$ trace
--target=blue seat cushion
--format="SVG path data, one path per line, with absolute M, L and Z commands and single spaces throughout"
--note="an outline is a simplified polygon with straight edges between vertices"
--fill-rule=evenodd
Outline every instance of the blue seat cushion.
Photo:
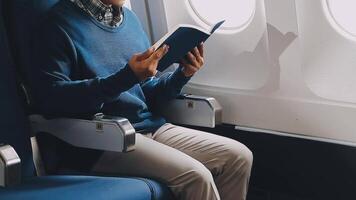
M 0 199 L 13 200 L 33 199 L 40 200 L 44 199 L 59 200 L 77 199 L 96 200 L 146 200 L 155 199 L 159 200 L 164 199 L 172 199 L 169 195 L 169 191 L 158 183 L 148 179 L 132 178 L 95 177 L 89 176 L 46 176 L 44 177 L 35 177 L 24 180 L 22 184 L 17 186 L 5 188 L 0 188 Z
M 148 179 L 140 178 L 142 180 L 146 182 L 146 183 L 150 188 L 152 196 L 152 199 L 157 200 L 171 200 L 175 199 L 172 194 L 171 190 L 166 186 L 156 181 Z

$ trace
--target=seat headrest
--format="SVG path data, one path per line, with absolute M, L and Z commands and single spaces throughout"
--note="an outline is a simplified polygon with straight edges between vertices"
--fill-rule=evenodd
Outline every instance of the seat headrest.
M 11 0 L 9 4 L 15 5 L 15 7 L 20 7 L 33 10 L 34 11 L 45 12 L 52 8 L 55 4 L 59 2 L 61 0 Z
M 31 43 L 33 36 L 34 32 L 34 28 L 40 25 L 40 23 L 43 19 L 43 15 L 61 0 L 12 0 L 10 1 L 4 1 L 3 8 L 6 29 L 8 33 L 8 37 L 11 47 L 12 54 L 15 60 L 15 65 L 19 68 L 18 72 L 22 75 L 19 77 L 23 78 L 25 73 L 23 71 L 24 69 L 30 62 Z M 65 1 L 71 1 L 69 0 L 62 0 Z
M 54 5 L 60 1 L 61 0 L 31 0 L 28 2 L 32 2 L 32 7 L 38 11 L 43 12 L 45 12 L 51 9 Z
M 25 21 L 33 20 L 33 17 L 38 16 L 40 16 L 48 11 L 61 0 L 12 0 L 10 1 L 5 1 L 3 5 L 4 7 L 4 15 L 5 19 L 10 20 L 10 21 L 17 17 L 18 18 L 22 18 L 22 22 L 23 20 L 25 24 L 27 22 Z M 26 17 L 24 21 L 22 17 Z M 12 19 L 7 19 L 7 18 L 11 18 Z

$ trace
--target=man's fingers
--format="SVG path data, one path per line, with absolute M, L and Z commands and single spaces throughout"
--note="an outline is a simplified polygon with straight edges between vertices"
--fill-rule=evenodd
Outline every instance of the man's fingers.
M 187 55 L 188 59 L 190 63 L 191 64 L 197 67 L 200 66 L 200 65 L 197 59 L 192 52 L 189 52 Z
M 184 58 L 180 60 L 180 64 L 182 64 L 184 66 L 189 64 L 189 61 L 188 61 Z
M 195 58 L 201 66 L 202 65 L 204 64 L 204 59 L 201 55 L 198 47 L 196 47 L 193 49 L 193 53 L 195 57 Z
M 192 64 L 190 63 L 191 62 L 185 59 L 183 59 L 179 62 L 184 66 L 184 69 L 185 67 L 187 71 L 188 70 L 195 72 L 199 70 L 199 69 Z
M 198 49 L 200 53 L 201 57 L 204 57 L 204 46 L 203 42 L 198 45 Z
M 155 75 L 157 72 L 158 63 L 161 58 L 168 52 L 169 47 L 167 45 L 163 45 L 163 46 L 153 53 L 149 58 L 144 61 L 146 66 L 148 66 L 148 72 L 150 76 L 155 76 Z
M 146 59 L 150 57 L 154 52 L 154 47 L 151 47 L 144 52 L 145 53 L 138 54 L 136 58 L 137 58 L 138 61 L 141 61 Z
M 195 73 L 200 70 L 199 69 L 199 68 L 196 67 L 192 65 L 188 65 L 187 67 L 191 69 L 190 70 L 194 73 Z
M 205 61 L 204 62 L 204 58 L 203 57 L 200 57 L 196 58 L 198 62 L 200 65 L 201 66 L 203 66 Z
M 148 77 L 151 77 L 156 75 L 157 74 L 157 70 L 158 62 L 154 60 L 153 61 L 149 61 L 146 66 L 148 66 L 147 70 L 146 68 L 147 72 Z
M 192 51 L 193 54 L 196 58 L 201 57 L 200 53 L 197 47 L 195 47 Z
M 168 45 L 163 45 L 163 46 L 153 53 L 150 57 L 151 60 L 154 60 L 158 62 L 159 60 L 163 58 L 164 55 L 168 53 L 169 47 Z

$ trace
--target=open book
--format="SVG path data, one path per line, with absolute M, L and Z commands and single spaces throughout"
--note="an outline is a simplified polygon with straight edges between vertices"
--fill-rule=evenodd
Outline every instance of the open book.
M 201 43 L 206 41 L 226 20 L 219 22 L 212 27 L 210 31 L 208 30 L 204 30 L 203 28 L 191 25 L 187 25 L 183 24 L 179 25 L 171 31 L 169 32 L 157 42 L 153 46 L 157 49 L 161 47 L 164 43 L 170 47 L 169 51 L 160 61 L 158 67 L 158 71 L 163 71 L 174 63 L 178 63 L 186 54 Z

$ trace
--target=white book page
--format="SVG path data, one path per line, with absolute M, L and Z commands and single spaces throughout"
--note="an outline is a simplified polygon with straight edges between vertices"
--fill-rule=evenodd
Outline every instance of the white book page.
M 156 51 L 157 49 L 157 48 L 161 46 L 166 40 L 167 39 L 178 29 L 181 27 L 190 28 L 192 28 L 200 31 L 209 35 L 212 34 L 209 31 L 201 27 L 187 24 L 180 24 L 176 26 L 170 31 L 166 34 L 152 46 L 154 47 Z

